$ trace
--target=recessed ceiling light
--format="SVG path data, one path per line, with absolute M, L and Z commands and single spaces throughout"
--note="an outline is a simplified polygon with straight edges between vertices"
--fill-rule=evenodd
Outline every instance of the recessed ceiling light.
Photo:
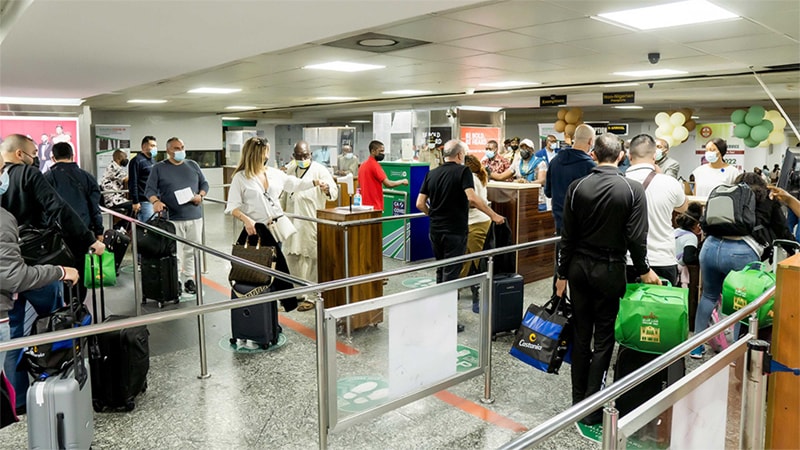
M 629 83 L 623 83 L 607 84 L 602 86 L 607 87 L 622 87 L 633 86 L 637 86 L 640 84 L 635 82 L 631 82 Z
M 403 89 L 405 90 L 401 90 L 385 91 L 381 94 L 390 95 L 423 95 L 432 94 L 432 91 L 425 90 Z
M 188 91 L 188 93 L 213 94 L 227 94 L 239 92 L 241 91 L 241 89 L 235 88 L 221 88 L 207 87 L 198 88 L 194 89 Z
M 224 108 L 227 110 L 249 110 L 256 109 L 259 107 L 253 106 L 247 106 L 241 105 L 243 106 L 235 105 L 231 105 L 233 106 L 228 106 Z
M 737 15 L 704 0 L 689 0 L 679 2 L 608 13 L 598 14 L 599 18 L 616 25 L 622 25 L 640 30 L 648 30 L 715 21 L 739 18 Z
M 351 120 L 350 123 L 355 123 L 360 124 L 371 123 L 371 121 L 369 120 Z
M 386 68 L 384 67 L 386 66 L 339 61 L 335 61 L 333 62 L 304 66 L 303 69 L 313 69 L 334 71 L 347 72 L 356 72 Z
M 641 77 L 658 76 L 673 75 L 686 74 L 689 72 L 669 69 L 655 69 L 653 70 L 627 71 L 619 72 L 614 72 L 612 75 L 628 76 L 633 77 Z
M 387 47 L 395 45 L 399 42 L 395 40 L 387 38 L 371 38 L 369 39 L 363 39 L 358 41 L 357 44 L 361 46 L 370 47 Z
M 536 85 L 541 84 L 536 82 L 514 81 L 501 81 L 503 82 L 498 82 L 480 83 L 479 86 L 491 87 L 506 88 L 527 86 L 532 85 Z
M 619 105 L 613 107 L 617 109 L 621 109 L 634 110 L 643 109 L 643 106 L 633 105 Z
M 318 97 L 314 98 L 317 100 L 332 101 L 350 101 L 359 99 L 357 97 L 335 96 L 324 96 L 322 97 Z
M 479 106 L 459 106 L 458 109 L 465 110 L 478 111 L 493 112 L 497 112 L 501 110 L 502 109 L 501 107 Z
M 160 99 L 132 99 L 127 101 L 127 103 L 131 103 L 152 104 L 160 104 L 168 102 L 166 101 L 168 100 Z
M 223 120 L 231 121 L 240 120 L 240 117 L 230 117 L 224 116 L 220 118 Z
M 83 99 L 69 98 L 44 98 L 22 97 L 0 97 L 0 104 L 36 105 L 70 106 L 79 106 L 83 103 Z

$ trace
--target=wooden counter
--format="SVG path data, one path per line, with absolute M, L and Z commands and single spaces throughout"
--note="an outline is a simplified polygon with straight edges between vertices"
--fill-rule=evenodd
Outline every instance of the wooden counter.
M 555 236 L 555 228 L 553 216 L 551 211 L 538 212 L 538 202 L 540 185 L 535 183 L 523 183 L 497 182 L 491 181 L 487 187 L 487 195 L 493 210 L 507 218 L 512 231 L 512 244 L 530 242 Z M 555 257 L 555 243 L 527 250 L 516 253 L 516 272 L 522 275 L 526 283 L 552 277 L 553 273 Z
M 349 277 L 382 271 L 382 228 L 380 223 L 348 227 L 348 243 Z M 343 227 L 331 225 L 318 224 L 318 281 L 323 282 L 345 278 L 344 250 L 345 246 Z M 381 211 L 368 211 L 352 212 L 335 208 L 317 210 L 317 217 L 321 219 L 343 222 L 381 217 Z M 383 296 L 383 284 L 380 280 L 350 287 L 350 301 L 354 302 Z M 352 316 L 351 323 L 353 330 L 384 321 L 382 310 Z M 345 288 L 323 292 L 325 307 L 332 307 L 346 304 Z

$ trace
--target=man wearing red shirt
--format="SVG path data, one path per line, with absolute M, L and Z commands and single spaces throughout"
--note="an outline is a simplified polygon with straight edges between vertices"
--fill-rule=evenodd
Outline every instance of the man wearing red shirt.
M 392 188 L 401 185 L 408 185 L 408 180 L 393 181 L 388 179 L 383 169 L 379 163 L 385 158 L 384 149 L 384 144 L 376 140 L 372 140 L 369 145 L 370 156 L 360 167 L 358 171 L 358 179 L 362 197 L 362 204 L 366 206 L 369 205 L 373 206 L 375 210 L 383 210 L 383 192 L 382 187 Z

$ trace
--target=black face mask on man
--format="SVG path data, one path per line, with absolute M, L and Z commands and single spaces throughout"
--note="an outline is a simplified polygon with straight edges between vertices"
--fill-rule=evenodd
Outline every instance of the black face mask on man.
M 121 160 L 119 164 L 121 168 L 122 167 L 126 167 L 128 165 L 129 161 L 127 158 L 125 158 Z
M 39 156 L 35 156 L 34 158 L 33 156 L 32 164 L 30 164 L 34 167 L 40 167 L 40 161 L 38 157 Z
M 378 154 L 376 155 L 375 156 L 375 160 L 379 162 L 384 160 L 385 158 L 385 154 Z

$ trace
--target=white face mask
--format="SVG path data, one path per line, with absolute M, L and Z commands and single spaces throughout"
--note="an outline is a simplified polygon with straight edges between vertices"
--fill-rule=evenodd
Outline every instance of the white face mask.
M 346 153 L 344 154 L 345 158 L 350 159 L 351 159 L 355 156 L 354 155 L 353 153 Z
M 663 155 L 661 149 L 656 149 L 655 156 L 655 160 L 658 161 L 662 159 Z
M 429 143 L 428 145 L 428 149 L 435 149 L 435 143 Z
M 706 160 L 710 163 L 714 163 L 717 162 L 718 158 L 717 153 L 712 151 L 707 151 L 705 152 L 705 156 Z

